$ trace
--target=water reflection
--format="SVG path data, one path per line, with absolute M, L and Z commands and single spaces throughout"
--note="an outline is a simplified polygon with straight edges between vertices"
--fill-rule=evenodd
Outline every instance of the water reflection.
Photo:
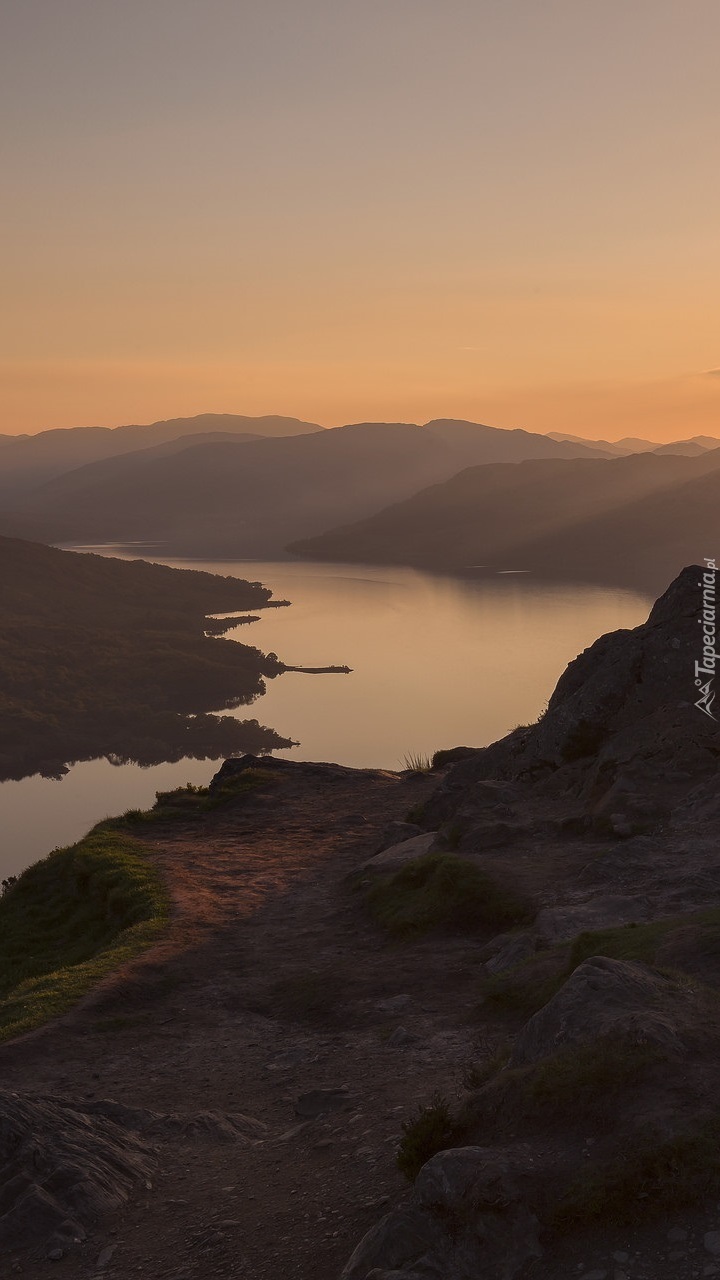
M 281 753 L 292 758 L 333 760 L 350 765 L 399 768 L 407 752 L 431 753 L 440 747 L 491 742 L 519 723 L 536 719 L 567 662 L 605 631 L 638 625 L 647 616 L 651 599 L 636 592 L 594 586 L 543 584 L 524 574 L 457 579 L 407 569 L 284 562 L 175 560 L 161 562 L 260 581 L 293 603 L 291 608 L 262 611 L 260 622 L 235 628 L 227 635 L 276 653 L 290 666 L 349 665 L 354 674 L 318 676 L 290 673 L 268 682 L 268 693 L 255 704 L 254 714 L 284 736 L 301 740 L 301 747 Z M 75 766 L 61 783 L 35 778 L 0 785 L 0 822 L 3 833 L 0 868 L 5 876 L 58 845 L 76 838 L 104 815 L 151 804 L 155 791 L 189 781 L 206 782 L 217 767 L 212 762 L 183 761 L 148 769 L 99 761 Z M 102 547 L 103 553 L 120 554 L 116 548 Z

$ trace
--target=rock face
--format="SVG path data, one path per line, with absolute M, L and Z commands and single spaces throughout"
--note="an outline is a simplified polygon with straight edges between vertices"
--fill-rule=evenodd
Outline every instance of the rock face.
M 363 1239 L 343 1271 L 341 1280 L 388 1280 L 395 1275 L 401 1280 L 515 1280 L 530 1259 L 541 1256 L 536 1220 L 523 1202 L 514 1177 L 514 1163 L 499 1153 L 479 1147 L 467 1147 L 441 1152 L 428 1161 L 417 1178 L 409 1205 L 387 1215 Z
M 85 1238 L 85 1228 L 107 1213 L 123 1205 L 137 1185 L 145 1185 L 155 1165 L 151 1149 L 139 1135 L 99 1116 L 92 1116 L 54 1097 L 31 1099 L 1 1091 L 0 1104 L 0 1249 L 40 1246 L 47 1251 L 66 1247 Z
M 533 1016 L 516 1037 L 510 1062 L 511 1067 L 526 1065 L 550 1056 L 569 1045 L 606 1036 L 616 1036 L 638 1044 L 651 1043 L 670 1051 L 679 1051 L 682 1047 L 673 1010 L 673 988 L 670 982 L 643 965 L 596 956 L 580 964 L 553 998 Z
M 489 818 L 513 815 L 513 784 L 520 787 L 525 814 L 529 792 L 562 798 L 565 823 L 572 811 L 567 800 L 574 801 L 578 822 L 623 839 L 668 821 L 672 810 L 692 792 L 696 806 L 717 794 L 720 753 L 720 725 L 696 708 L 695 661 L 701 658 L 702 568 L 685 568 L 653 608 L 646 623 L 631 631 L 620 631 L 603 636 L 569 664 L 550 699 L 546 713 L 535 725 L 516 729 L 505 738 L 455 765 L 427 807 L 428 826 L 456 819 L 474 827 L 476 848 Z
M 193 1115 L 162 1114 L 105 1100 L 79 1106 L 53 1096 L 30 1098 L 2 1090 L 0 1094 L 0 1250 L 34 1248 L 42 1257 L 55 1256 L 85 1239 L 86 1231 L 109 1213 L 120 1208 L 139 1187 L 149 1187 L 156 1164 L 154 1143 L 164 1139 L 258 1142 L 266 1129 L 260 1122 L 238 1115 L 204 1112 Z

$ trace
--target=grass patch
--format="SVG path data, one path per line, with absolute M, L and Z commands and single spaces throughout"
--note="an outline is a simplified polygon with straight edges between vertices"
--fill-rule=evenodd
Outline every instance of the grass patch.
M 0 900 L 0 1041 L 16 1036 L 64 1013 L 104 976 L 138 954 L 155 940 L 168 916 L 167 898 L 156 870 L 144 859 L 142 845 L 106 828 L 96 829 L 74 846 L 57 850 L 24 872 Z
M 601 1223 L 605 1226 L 633 1226 L 653 1218 L 667 1216 L 682 1208 L 717 1198 L 720 1193 L 720 1115 L 714 1113 L 692 1129 L 668 1137 L 649 1130 L 634 1136 L 626 1154 L 617 1157 L 600 1168 L 589 1170 L 573 1182 L 552 1213 L 551 1225 L 559 1232 L 564 1233 Z
M 483 1006 L 529 1016 L 549 1001 L 576 968 L 588 958 L 598 955 L 619 960 L 644 963 L 665 972 L 703 974 L 703 965 L 720 961 L 720 908 L 712 908 L 642 924 L 629 924 L 604 930 L 583 932 L 569 945 L 558 946 L 538 953 L 506 973 L 486 978 L 482 985 Z
M 530 922 L 535 914 L 532 906 L 516 893 L 496 884 L 472 862 L 447 853 L 430 853 L 407 864 L 396 872 L 375 882 L 367 893 L 367 900 L 373 915 L 379 924 L 393 933 L 403 936 L 419 935 L 435 928 L 463 932 L 488 929 L 497 931 Z
M 258 769 L 248 769 L 234 777 L 230 777 L 219 787 L 212 789 L 188 783 L 172 790 L 156 792 L 156 803 L 151 810 L 130 809 L 120 817 L 111 819 L 99 825 L 104 828 L 118 830 L 140 824 L 197 818 L 257 789 L 270 782 L 277 782 L 277 775 L 268 770 Z
M 414 1181 L 423 1165 L 436 1153 L 452 1145 L 456 1136 L 456 1132 L 449 1105 L 440 1094 L 436 1092 L 428 1106 L 420 1107 L 414 1118 L 402 1123 L 403 1135 L 400 1142 L 397 1155 L 397 1167 L 410 1181 Z

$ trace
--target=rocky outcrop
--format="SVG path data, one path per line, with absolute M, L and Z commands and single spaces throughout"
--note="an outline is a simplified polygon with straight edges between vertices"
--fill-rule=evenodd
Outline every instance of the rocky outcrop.
M 560 800 L 564 825 L 572 835 L 585 829 L 622 838 L 663 825 L 692 791 L 697 802 L 717 794 L 720 757 L 720 725 L 696 707 L 695 662 L 701 656 L 702 568 L 686 567 L 654 606 L 646 623 L 637 628 L 604 635 L 568 665 L 549 701 L 547 711 L 536 724 L 516 729 L 504 739 L 476 752 L 452 768 L 426 809 L 428 827 L 459 820 L 467 828 L 463 848 L 485 848 L 487 824 L 517 820 L 518 803 L 527 822 L 529 801 L 534 797 L 546 805 Z
M 55 1097 L 30 1099 L 2 1091 L 0 1101 L 0 1249 L 39 1246 L 46 1254 L 84 1240 L 87 1228 L 108 1213 L 121 1207 L 137 1187 L 147 1185 L 155 1165 L 152 1149 L 139 1134 L 100 1116 L 93 1116 Z
M 88 1231 L 107 1215 L 122 1207 L 138 1188 L 149 1188 L 157 1162 L 155 1143 L 176 1138 L 185 1141 L 209 1139 L 222 1142 L 257 1142 L 266 1133 L 262 1123 L 240 1115 L 205 1112 L 189 1115 L 163 1114 L 106 1100 L 78 1105 L 53 1096 L 31 1098 L 0 1090 L 0 1250 L 30 1248 L 42 1257 L 59 1258 L 62 1253 L 83 1241 Z
M 409 1205 L 390 1213 L 364 1237 L 344 1269 L 341 1280 L 421 1280 L 515 1280 L 529 1260 L 541 1256 L 537 1220 L 525 1204 L 517 1183 L 517 1170 L 522 1167 L 522 1154 L 512 1160 L 502 1154 L 478 1146 L 441 1152 L 428 1161 L 417 1178 Z
M 597 956 L 580 964 L 553 998 L 532 1017 L 516 1037 L 510 1061 L 510 1067 L 527 1065 L 554 1054 L 570 1045 L 609 1036 L 622 1039 L 626 1043 L 653 1044 L 667 1051 L 681 1051 L 682 1043 L 678 1030 L 678 1016 L 673 1007 L 677 1000 L 673 984 L 644 965 Z

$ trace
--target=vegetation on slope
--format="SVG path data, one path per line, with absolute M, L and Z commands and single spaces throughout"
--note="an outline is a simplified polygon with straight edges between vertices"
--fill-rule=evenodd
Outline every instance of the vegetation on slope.
M 0 1040 L 22 1034 L 66 1011 L 104 976 L 138 954 L 156 939 L 168 916 L 168 902 L 158 874 L 144 856 L 143 846 L 129 837 L 107 829 L 96 829 L 75 845 L 54 852 L 24 872 L 0 897 Z
M 68 762 L 101 755 L 148 764 L 190 756 L 215 758 L 291 744 L 253 720 L 245 723 L 208 714 L 210 710 L 248 704 L 264 692 L 263 676 L 272 678 L 280 669 L 277 659 L 265 657 L 258 649 L 204 634 L 207 613 L 263 608 L 272 594 L 260 584 L 156 565 L 75 554 L 16 540 L 0 539 L 0 587 L 4 624 L 0 641 L 0 779 L 39 772 L 57 776 Z

